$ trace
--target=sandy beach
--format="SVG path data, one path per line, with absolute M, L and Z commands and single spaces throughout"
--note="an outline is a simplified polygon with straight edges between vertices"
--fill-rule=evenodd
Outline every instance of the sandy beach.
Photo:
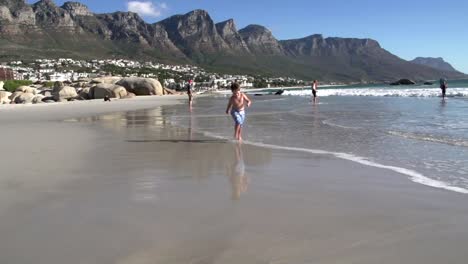
M 0 107 L 0 118 L 3 155 L 0 161 L 0 263 L 26 264 L 97 263 L 135 264 L 168 263 L 371 263 L 393 264 L 466 263 L 468 239 L 468 209 L 466 195 L 416 184 L 392 171 L 367 166 L 329 156 L 266 148 L 247 144 L 239 145 L 227 140 L 208 137 L 192 129 L 174 126 L 171 122 L 172 113 L 189 115 L 185 96 L 169 96 L 114 101 L 110 103 L 94 101 L 79 103 L 13 107 Z

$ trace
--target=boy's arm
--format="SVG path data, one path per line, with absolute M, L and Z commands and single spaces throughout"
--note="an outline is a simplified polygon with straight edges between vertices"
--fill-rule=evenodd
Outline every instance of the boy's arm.
M 228 114 L 230 109 L 231 109 L 232 105 L 232 96 L 229 100 L 226 110 L 226 112 L 224 113 Z
M 247 103 L 247 107 L 250 107 L 251 103 L 252 103 L 250 99 L 248 98 L 246 94 L 243 94 L 244 98 L 245 101 L 246 99 Z

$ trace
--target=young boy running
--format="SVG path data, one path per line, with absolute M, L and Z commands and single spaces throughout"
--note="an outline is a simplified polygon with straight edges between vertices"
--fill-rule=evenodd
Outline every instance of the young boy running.
M 251 104 L 251 100 L 243 93 L 241 93 L 239 84 L 234 82 L 231 86 L 232 95 L 229 100 L 226 111 L 226 115 L 230 113 L 235 122 L 234 133 L 234 139 L 241 141 L 242 139 L 242 127 L 245 120 L 245 113 L 244 106 L 246 103 L 248 108 Z

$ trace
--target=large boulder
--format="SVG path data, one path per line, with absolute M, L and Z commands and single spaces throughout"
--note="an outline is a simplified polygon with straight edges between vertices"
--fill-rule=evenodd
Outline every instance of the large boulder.
M 80 88 L 84 88 L 89 86 L 89 83 L 87 82 L 74 82 L 72 86 L 78 89 Z
M 122 78 L 123 77 L 118 77 L 111 76 L 107 77 L 100 77 L 92 79 L 91 83 L 94 84 L 115 84 L 121 80 Z
M 35 95 L 37 93 L 37 89 L 33 88 L 34 87 L 25 86 L 21 86 L 15 89 L 16 92 L 30 93 Z
M 127 77 L 129 78 L 124 78 L 115 84 L 125 87 L 126 90 L 137 95 L 163 95 L 164 93 L 163 88 L 159 81 L 155 79 L 149 78 L 131 77 Z
M 33 99 L 32 98 L 32 103 L 34 104 L 45 103 L 42 100 L 46 97 L 42 95 L 35 95 Z
M 61 90 L 65 85 L 62 83 L 64 82 L 56 81 L 53 86 L 52 94 L 53 93 L 55 93 Z
M 44 97 L 42 100 L 42 102 L 47 103 L 54 103 L 56 102 L 53 97 Z
M 35 95 L 31 93 L 22 93 L 18 96 L 14 98 L 16 99 L 13 101 L 17 104 L 28 104 L 33 103 L 33 98 L 34 100 Z
M 13 104 L 15 101 L 16 97 L 17 97 L 23 94 L 23 92 L 17 91 L 19 92 L 14 91 L 16 92 L 11 93 L 9 97 L 10 100 Z
M 136 96 L 134 93 L 128 92 L 126 96 L 125 97 L 121 97 L 121 99 L 129 99 L 137 97 Z
M 90 93 L 93 99 L 102 99 L 106 96 L 107 96 L 111 98 L 121 98 L 127 96 L 127 90 L 123 87 L 119 85 L 101 83 L 91 88 Z
M 76 98 L 78 95 L 75 88 L 73 87 L 68 86 L 64 86 L 62 87 L 54 87 L 53 91 L 52 93 L 55 101 L 63 101 L 68 100 L 74 98 Z
M 48 97 L 52 96 L 52 91 L 50 90 L 42 90 L 38 93 L 41 95 L 46 96 L 44 97 Z
M 78 98 L 82 100 L 87 100 L 92 99 L 91 89 L 90 87 L 86 87 L 79 90 L 78 94 Z
M 415 83 L 414 81 L 407 79 L 401 79 L 395 82 L 389 84 L 391 85 L 414 85 Z
M 118 86 L 114 88 L 113 91 L 115 95 L 115 98 L 125 98 L 128 94 L 127 90 L 123 87 L 122 86 Z
M 12 93 L 10 92 L 4 91 L 0 91 L 0 104 L 8 104 L 12 101 L 8 98 L 10 97 Z

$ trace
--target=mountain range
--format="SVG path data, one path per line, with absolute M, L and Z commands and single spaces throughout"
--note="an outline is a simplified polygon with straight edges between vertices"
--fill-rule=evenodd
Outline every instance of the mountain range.
M 436 58 L 426 57 L 418 57 L 413 60 L 410 62 L 426 66 L 448 72 L 457 72 L 457 70 L 451 65 L 442 58 L 440 57 Z
M 402 78 L 418 80 L 445 78 L 463 78 L 467 76 L 451 68 L 435 67 L 431 64 L 405 61 L 382 48 L 377 41 L 370 39 L 344 38 L 325 38 L 317 33 L 300 39 L 279 40 L 274 37 L 270 30 L 260 25 L 251 25 L 239 30 L 232 19 L 216 24 L 205 10 L 195 10 L 183 15 L 176 15 L 152 24 L 146 23 L 138 14 L 130 12 L 117 12 L 105 14 L 94 14 L 83 4 L 76 2 L 67 2 L 58 7 L 52 0 L 42 0 L 31 5 L 22 0 L 0 0 L 0 60 L 67 57 L 84 59 L 97 58 L 125 58 L 147 60 L 155 60 L 165 63 L 187 63 L 199 65 L 207 69 L 222 72 L 277 76 L 292 76 L 308 80 L 315 79 L 331 81 L 354 82 L 391 81 Z

